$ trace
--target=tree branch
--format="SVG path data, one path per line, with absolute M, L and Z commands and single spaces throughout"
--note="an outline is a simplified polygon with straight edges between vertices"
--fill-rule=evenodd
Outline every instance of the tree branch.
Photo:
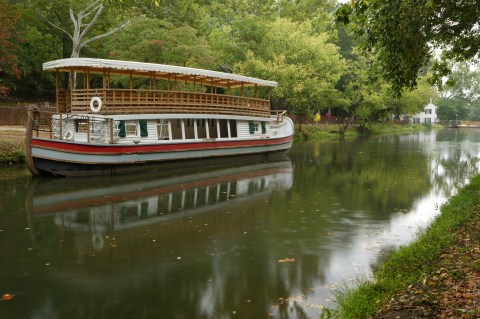
M 50 21 L 44 16 L 40 14 L 40 15 L 48 24 L 57 29 L 61 31 L 67 35 L 68 35 L 70 39 L 73 39 L 72 35 L 67 31 L 59 26 L 58 26 L 52 22 Z
M 104 7 L 103 4 L 101 4 L 94 9 L 97 10 L 97 11 L 95 15 L 90 22 L 81 33 L 80 35 L 80 39 L 83 39 L 88 32 L 97 21 L 98 21 L 99 17 L 103 11 Z
M 91 38 L 83 42 L 80 46 L 82 48 L 88 44 L 94 41 L 110 35 L 120 30 L 126 26 L 130 23 L 130 20 L 128 20 L 123 23 L 123 24 L 112 30 L 108 32 Z
M 93 10 L 93 7 L 97 6 L 98 3 L 99 5 L 100 0 L 96 0 L 88 6 L 83 10 L 79 12 L 79 15 L 82 15 L 82 17 L 86 17 L 90 15 L 91 13 L 92 12 L 96 10 L 98 8 L 94 8 Z M 103 5 L 102 3 L 101 5 Z
M 72 9 L 69 9 L 70 18 L 74 25 L 75 30 L 77 27 L 77 21 L 75 17 Z

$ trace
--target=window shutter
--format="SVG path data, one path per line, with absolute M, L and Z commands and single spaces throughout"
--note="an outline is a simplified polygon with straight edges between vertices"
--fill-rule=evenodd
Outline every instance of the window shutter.
M 126 137 L 126 134 L 125 121 L 122 120 L 120 121 L 118 126 L 119 130 L 118 136 L 122 138 Z
M 250 121 L 248 122 L 249 126 L 249 130 L 250 134 L 254 134 L 255 130 L 255 129 L 253 121 Z
M 141 120 L 139 121 L 140 127 L 140 136 L 142 137 L 146 137 L 148 136 L 147 121 L 145 120 Z

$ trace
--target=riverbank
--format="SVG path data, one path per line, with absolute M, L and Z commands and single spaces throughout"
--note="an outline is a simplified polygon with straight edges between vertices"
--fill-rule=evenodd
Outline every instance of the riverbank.
M 336 295 L 339 308 L 334 311 L 325 311 L 326 317 L 342 318 L 373 318 L 377 319 L 412 318 L 480 318 L 480 176 L 477 176 L 446 204 L 442 206 L 440 215 L 429 228 L 424 231 L 415 242 L 390 254 L 386 260 L 374 273 L 373 278 L 361 283 L 354 290 L 348 289 L 338 290 Z
M 24 162 L 25 156 L 24 157 L 25 134 L 25 126 L 0 126 L 0 164 L 20 163 Z
M 359 127 L 355 126 L 352 126 L 348 128 L 343 137 L 339 134 L 342 125 L 338 124 L 321 125 L 309 124 L 302 124 L 302 130 L 300 133 L 298 123 L 295 126 L 295 140 L 299 141 L 304 140 L 337 140 L 341 138 L 352 139 L 366 134 L 369 135 L 385 135 L 406 134 L 436 128 L 442 128 L 442 126 L 436 125 L 430 125 L 408 124 L 404 125 L 394 124 L 375 124 L 371 125 L 367 128 L 367 132 L 361 131 Z

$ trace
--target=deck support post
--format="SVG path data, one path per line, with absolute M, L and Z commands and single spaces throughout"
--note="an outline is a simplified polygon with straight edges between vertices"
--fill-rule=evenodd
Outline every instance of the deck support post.
M 28 108 L 28 114 L 26 131 L 25 142 L 25 159 L 26 165 L 30 172 L 34 175 L 40 175 L 40 172 L 35 166 L 32 155 L 32 144 L 31 146 L 33 130 L 36 129 L 38 130 L 39 121 L 40 117 L 40 113 L 39 109 L 35 106 Z

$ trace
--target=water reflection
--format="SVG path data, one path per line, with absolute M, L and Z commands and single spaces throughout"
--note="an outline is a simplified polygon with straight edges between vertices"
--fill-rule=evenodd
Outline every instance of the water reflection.
M 257 163 L 216 166 L 185 171 L 106 179 L 30 179 L 21 177 L 11 180 L 0 180 L 0 230 L 0 280 L 6 292 L 16 293 L 15 303 L 0 303 L 0 317 L 13 318 L 268 318 L 318 318 L 322 306 L 331 305 L 331 288 L 359 275 L 365 276 L 385 251 L 407 243 L 438 214 L 440 205 L 480 170 L 479 149 L 480 133 L 475 131 L 446 130 L 341 143 L 296 143 L 286 159 Z
M 292 187 L 293 171 L 290 159 L 286 158 L 252 165 L 242 165 L 167 177 L 138 176 L 107 179 L 101 181 L 60 179 L 36 179 L 31 191 L 32 197 L 30 227 L 35 239 L 34 243 L 49 261 L 49 297 L 48 304 L 52 305 L 43 315 L 60 317 L 81 311 L 84 318 L 102 317 L 101 313 L 116 317 L 131 308 L 146 308 L 145 317 L 179 318 L 216 317 L 223 313 L 231 314 L 242 307 L 246 300 L 237 300 L 239 294 L 251 295 L 251 300 L 256 299 L 254 294 L 242 289 L 255 290 L 252 280 L 258 274 L 251 274 L 253 261 L 244 259 L 244 253 L 259 254 L 258 250 L 243 242 L 265 210 L 270 199 L 281 196 Z M 45 239 L 59 242 L 59 248 L 50 252 L 46 251 Z M 230 288 L 233 282 L 237 284 L 242 277 L 248 285 Z M 265 284 L 264 279 L 259 278 L 259 285 Z M 56 235 L 52 239 L 52 229 Z M 60 289 L 63 284 L 69 287 Z
M 230 205 L 239 205 L 246 200 L 252 202 L 273 192 L 284 192 L 291 187 L 293 178 L 291 164 L 287 158 L 282 161 L 270 162 L 247 166 L 232 167 L 199 173 L 169 177 L 136 176 L 135 179 L 118 177 L 110 180 L 103 180 L 100 185 L 92 183 L 90 179 L 80 181 L 76 179 L 74 185 L 70 179 L 55 179 L 35 185 L 32 208 L 34 215 L 55 213 L 55 223 L 64 230 L 93 233 L 93 243 L 100 241 L 102 234 L 169 221 L 173 219 L 190 217 L 226 207 Z

